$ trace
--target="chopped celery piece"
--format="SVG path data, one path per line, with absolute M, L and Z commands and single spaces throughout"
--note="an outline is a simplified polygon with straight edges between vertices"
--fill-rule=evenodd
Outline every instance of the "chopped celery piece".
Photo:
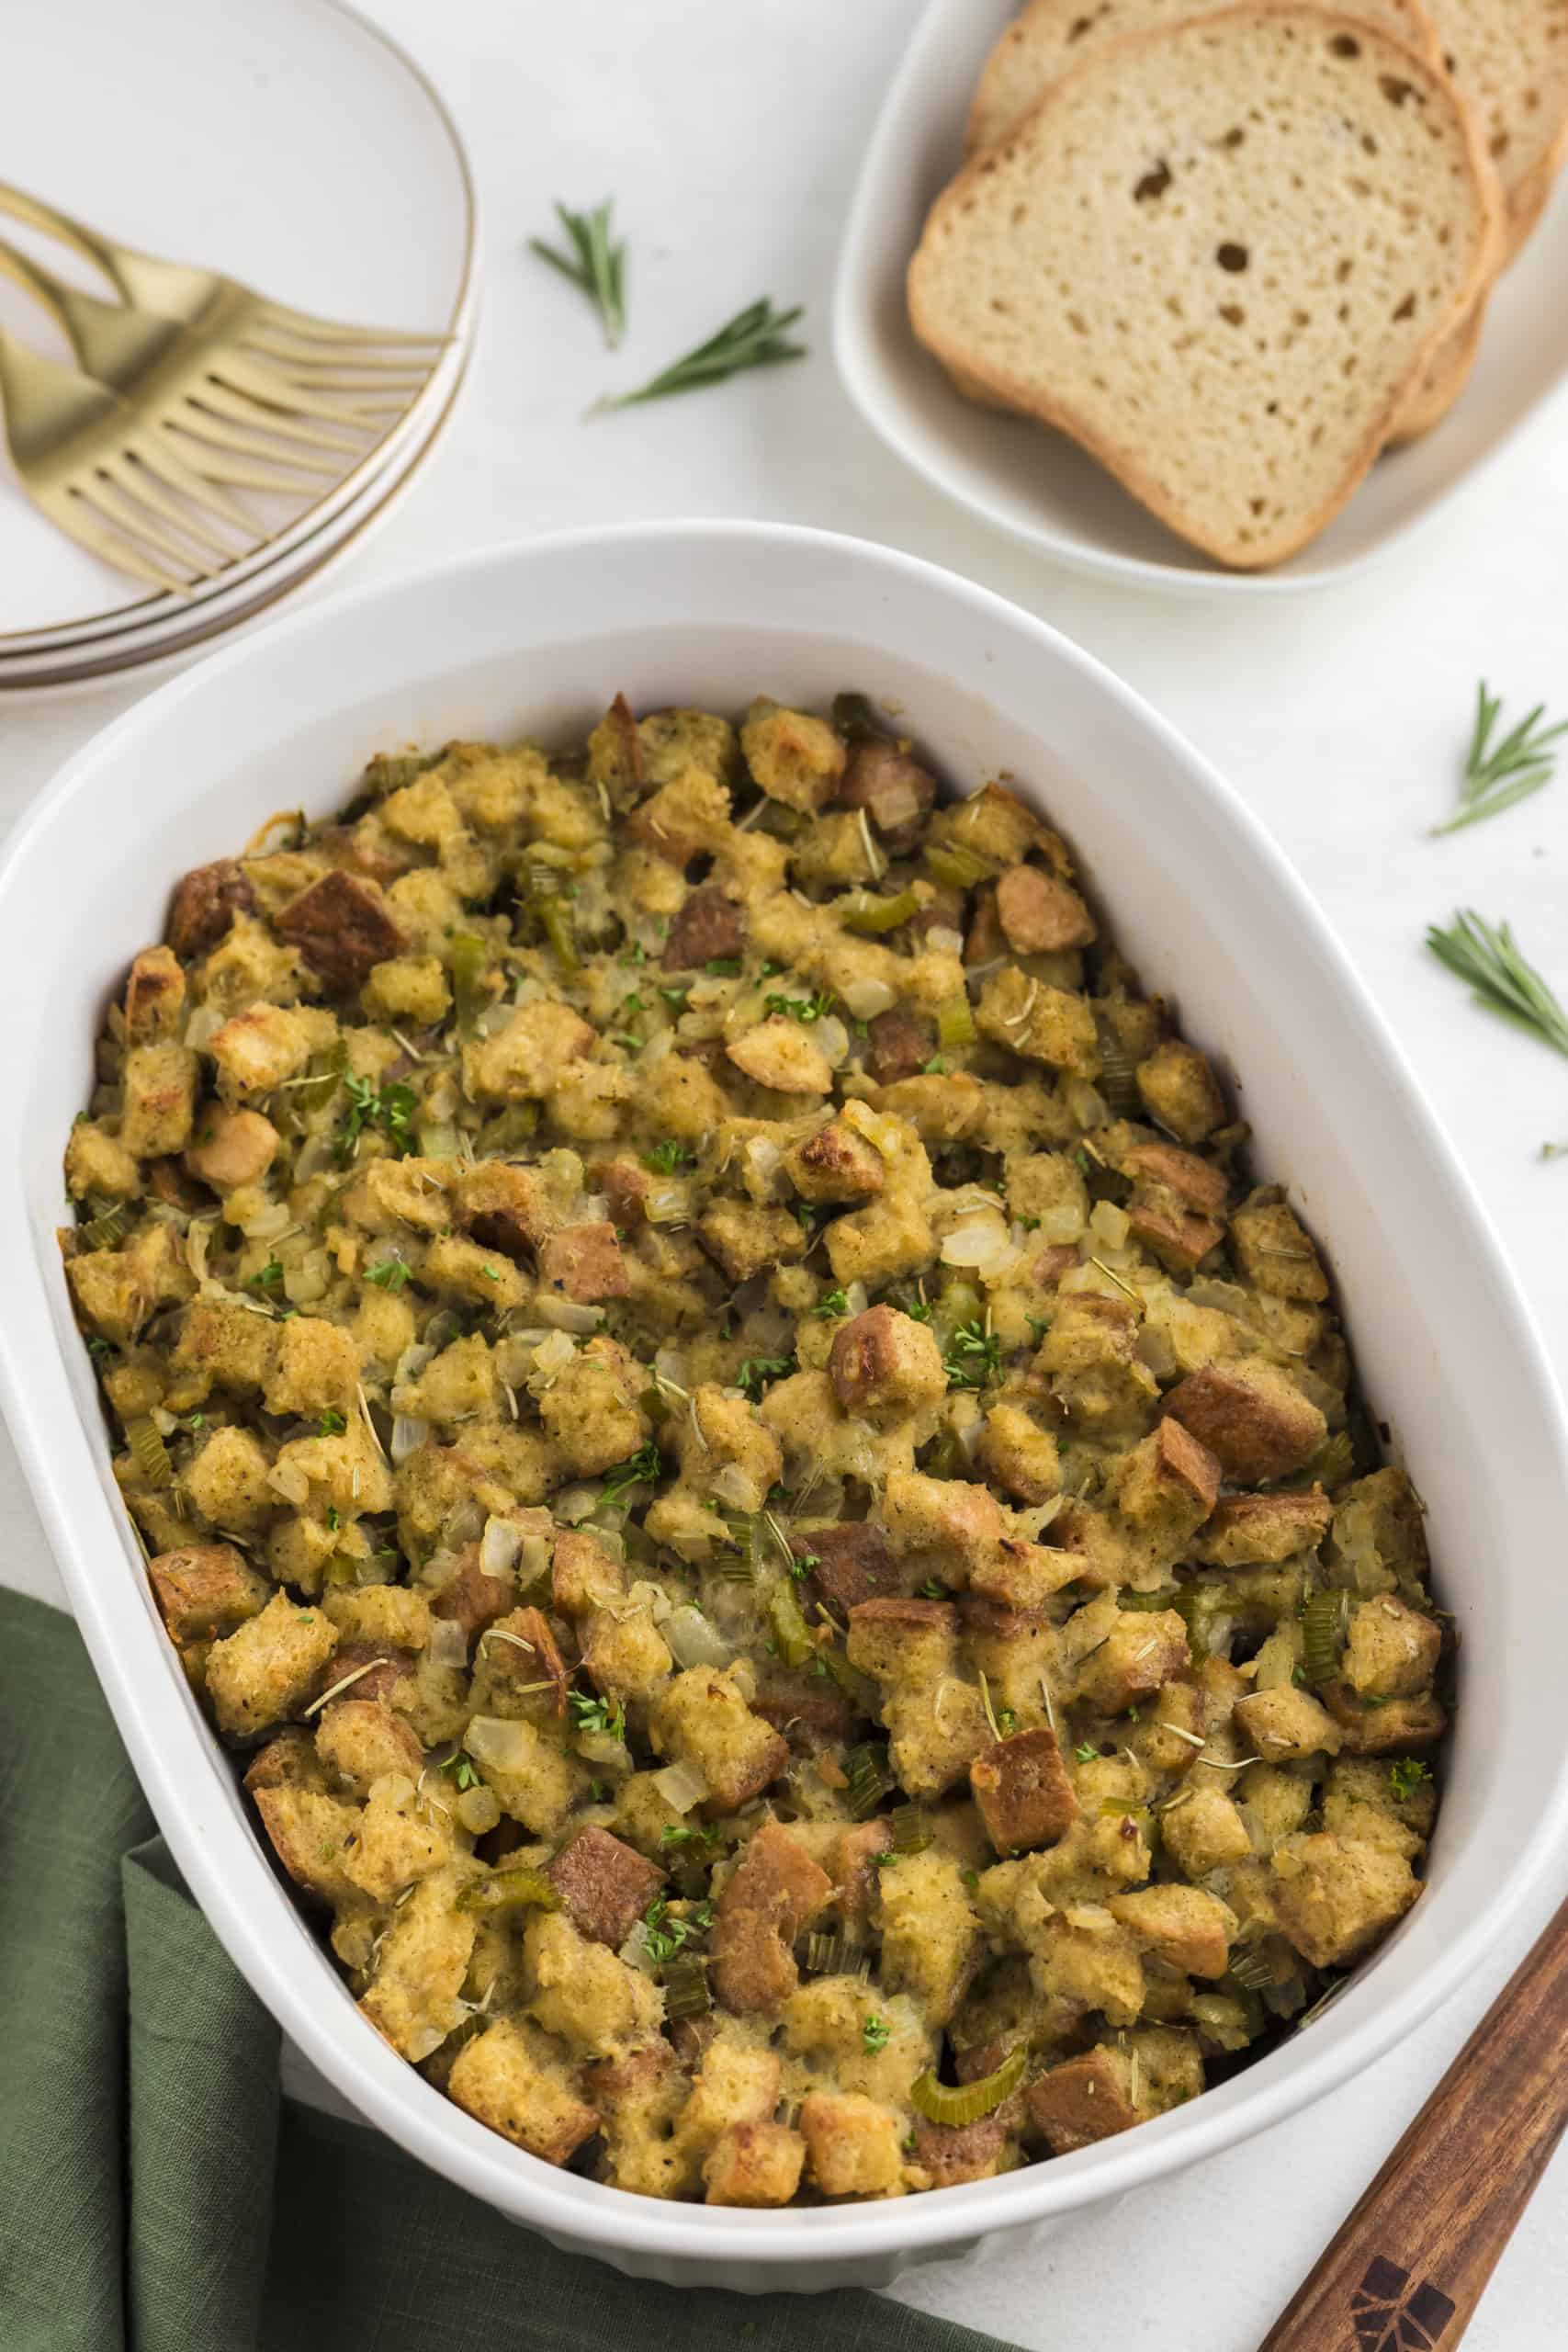
M 457 1907 L 465 1912 L 489 1914 L 503 1913 L 527 1907 L 553 1910 L 560 1908 L 560 1897 L 546 1873 L 529 1866 L 522 1865 L 497 1871 L 465 1886 L 457 1895 Z
M 958 1050 L 974 1044 L 977 1033 L 967 994 L 961 991 L 942 1001 L 937 1010 L 939 1046 L 943 1053 Z
M 1020 2086 L 1027 2064 L 1027 2051 L 1022 2043 L 1015 2046 L 994 2073 L 964 2085 L 952 2086 L 942 2084 L 931 2070 L 918 2077 L 909 2096 L 919 2113 L 934 2123 L 962 2128 L 981 2120 L 1005 2102 Z

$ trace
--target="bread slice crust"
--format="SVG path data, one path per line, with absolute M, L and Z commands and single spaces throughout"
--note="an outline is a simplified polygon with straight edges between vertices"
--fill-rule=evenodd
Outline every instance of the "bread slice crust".
M 1068 434 L 1178 535 L 1232 569 L 1263 569 L 1300 550 L 1339 512 L 1367 472 L 1439 350 L 1486 286 L 1499 243 L 1498 198 L 1468 115 L 1441 71 L 1364 20 L 1291 0 L 1255 1 L 1103 45 L 1043 96 L 1008 139 L 968 164 L 934 204 L 907 277 L 914 332 L 964 388 Z M 1360 360 L 1307 311 L 1281 306 L 1278 272 L 1307 243 L 1315 203 L 1349 235 L 1349 187 L 1378 219 L 1389 210 L 1369 174 L 1413 178 L 1420 164 L 1445 209 L 1447 242 L 1412 221 L 1393 232 L 1382 277 L 1427 273 L 1412 314 L 1379 317 L 1376 389 L 1348 390 L 1326 455 L 1296 470 L 1318 479 L 1294 497 L 1279 477 L 1300 422 L 1289 410 L 1247 414 L 1258 446 L 1249 466 L 1217 428 L 1258 356 L 1247 307 L 1261 308 L 1297 371 L 1314 356 L 1351 384 Z M 1093 293 L 1120 334 L 1088 325 L 1059 280 L 1055 345 L 987 315 L 1009 308 L 994 287 L 998 266 L 1027 277 L 1038 260 L 1060 268 L 1058 240 L 1076 228 Z M 1195 350 L 1196 387 L 1159 383 L 1143 421 L 1126 387 L 1134 315 L 1168 329 L 1160 308 L 1190 302 L 1195 316 L 1173 347 Z M 1249 480 L 1246 515 L 1194 493 L 1192 475 L 1207 437 L 1213 472 Z M 1118 185 L 1091 185 L 1119 129 L 1130 144 L 1115 159 Z M 1191 232 L 1157 228 L 1159 204 L 1175 188 L 1168 222 L 1186 222 L 1189 198 L 1200 213 Z M 1170 111 L 1175 91 L 1195 107 L 1192 126 L 1177 126 Z M 1259 273 L 1245 285 L 1251 242 L 1261 245 Z M 1054 235 L 1023 227 L 1036 205 Z M 1209 262 L 1237 272 L 1230 287 L 1213 279 Z M 1358 140 L 1373 147 L 1363 171 L 1350 151 Z M 1210 233 L 1202 283 L 1193 254 Z M 1055 183 L 1078 173 L 1074 202 Z M 1326 430 L 1321 420 L 1304 437 L 1314 451 Z M 1325 416 L 1336 411 L 1336 389 L 1322 391 Z

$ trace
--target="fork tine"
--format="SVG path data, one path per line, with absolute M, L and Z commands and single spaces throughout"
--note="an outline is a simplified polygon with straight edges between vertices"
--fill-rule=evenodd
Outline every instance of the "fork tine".
M 76 484 L 78 494 L 88 499 L 123 532 L 140 544 L 149 546 L 170 562 L 184 565 L 192 582 L 213 577 L 222 566 L 206 563 L 189 554 L 148 509 L 141 508 L 102 474 L 97 474 Z
M 268 403 L 282 402 L 293 416 L 309 416 L 366 430 L 382 417 L 394 417 L 403 413 L 407 403 L 358 401 L 344 395 L 331 400 L 304 390 L 231 347 L 212 352 L 208 362 L 214 377 L 232 389 Z
M 367 379 L 369 387 L 389 376 L 413 388 L 429 380 L 431 368 L 413 354 L 377 356 L 355 348 L 312 348 L 293 338 L 274 333 L 258 324 L 243 330 L 235 338 L 250 352 L 281 363 L 292 374 L 297 370 L 306 371 L 300 379 L 310 383 L 320 379 L 321 370 L 333 370 L 331 380 Z
M 279 464 L 288 463 L 303 473 L 322 480 L 338 480 L 343 468 L 306 456 L 294 447 L 279 451 L 268 447 L 265 440 L 220 419 L 214 412 L 192 400 L 186 401 L 168 421 L 184 435 L 200 443 L 204 448 L 228 450 L 244 458 L 258 458 Z M 238 479 L 216 471 L 211 479 Z M 304 482 L 302 488 L 314 486 Z
M 364 327 L 326 320 L 269 301 L 262 301 L 257 307 L 257 317 L 294 334 L 345 347 L 349 345 L 422 348 L 438 353 L 454 340 L 446 334 Z
M 193 583 L 145 555 L 118 531 L 105 528 L 85 496 L 73 491 L 51 499 L 43 508 L 50 521 L 105 563 L 164 593 L 186 595 Z
M 214 485 L 209 496 L 219 497 L 218 485 L 254 489 L 279 495 L 316 498 L 321 494 L 321 481 L 302 472 L 288 472 L 275 466 L 221 456 L 193 434 L 188 415 L 167 418 L 144 447 L 139 443 L 136 453 L 175 487 L 184 488 L 187 496 L 201 497 L 203 485 Z M 337 469 L 316 468 L 316 474 L 336 475 Z
M 216 484 L 216 481 L 186 458 L 172 435 L 150 427 L 127 444 L 126 456 L 198 508 L 218 516 L 250 540 L 255 538 L 256 519 Z
M 211 410 L 222 416 L 286 439 L 327 451 L 348 453 L 357 448 L 356 435 L 329 433 L 297 418 L 259 412 L 254 399 L 243 397 L 215 378 L 209 378 L 192 398 L 202 410 Z
M 257 537 L 254 524 L 229 502 L 221 501 L 216 509 L 208 509 L 193 501 L 171 498 L 155 473 L 139 456 L 129 449 L 100 460 L 100 470 L 125 495 L 194 541 L 227 560 L 250 550 Z M 248 544 L 237 551 L 231 539 L 220 536 L 206 518 L 207 512 L 214 512 L 232 531 L 237 528 Z

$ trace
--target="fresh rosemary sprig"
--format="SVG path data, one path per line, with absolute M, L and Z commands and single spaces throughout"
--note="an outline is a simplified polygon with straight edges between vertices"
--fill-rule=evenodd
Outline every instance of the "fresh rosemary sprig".
M 529 249 L 586 293 L 601 313 L 607 347 L 616 349 L 625 330 L 625 243 L 611 241 L 612 199 L 608 199 L 591 213 L 573 212 L 558 201 L 554 208 L 572 248 L 565 254 L 536 237 L 528 240 Z
M 764 298 L 737 313 L 709 338 L 630 393 L 603 396 L 591 414 L 649 401 L 719 382 L 742 370 L 773 365 L 806 356 L 806 345 L 787 342 L 784 332 L 804 314 L 800 306 L 777 313 L 770 298 Z
M 1469 984 L 1477 1001 L 1564 1056 L 1568 1056 L 1568 1016 L 1545 980 L 1522 954 L 1506 922 L 1494 929 L 1472 910 L 1458 910 L 1451 927 L 1430 926 L 1427 934 L 1429 949 L 1455 974 Z
M 1430 830 L 1438 837 L 1496 815 L 1544 787 L 1553 778 L 1557 753 L 1547 749 L 1568 730 L 1568 719 L 1542 728 L 1545 706 L 1540 703 L 1495 745 L 1491 739 L 1502 710 L 1501 697 L 1490 695 L 1483 680 L 1478 687 L 1475 720 L 1461 786 L 1459 808 L 1448 821 Z

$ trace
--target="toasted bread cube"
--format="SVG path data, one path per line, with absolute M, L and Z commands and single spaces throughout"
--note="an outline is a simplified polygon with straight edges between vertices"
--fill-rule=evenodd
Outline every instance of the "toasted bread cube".
M 652 1714 L 652 1731 L 661 1752 L 671 1752 L 702 1774 L 710 1788 L 709 1809 L 716 1816 L 731 1814 L 784 1771 L 790 1757 L 787 1743 L 749 1709 L 729 1670 L 697 1667 L 679 1673 L 659 1697 Z
M 139 1159 L 167 1156 L 182 1152 L 190 1139 L 197 1088 L 197 1068 L 196 1056 L 179 1044 L 166 1041 L 134 1046 L 126 1056 L 120 1140 L 126 1150 Z
M 539 1270 L 542 1288 L 581 1303 L 626 1296 L 631 1283 L 615 1226 L 606 1220 L 564 1227 L 548 1236 L 539 1247 Z
M 981 1959 L 982 1933 L 957 1859 L 933 1846 L 919 1853 L 897 1858 L 893 1865 L 880 1871 L 881 1981 L 886 1991 L 909 1995 L 931 2026 L 946 2025 L 956 2009 Z
M 462 2020 L 466 2013 L 459 1996 L 472 1955 L 476 1932 L 476 1917 L 457 1908 L 456 1899 L 461 1882 L 455 1864 L 421 1881 L 395 1910 L 376 1952 L 371 1984 L 359 2004 L 362 2011 L 400 2054 L 416 2064 L 433 2053 Z M 470 2042 L 465 2055 L 479 2046 Z
M 984 983 L 974 1017 L 981 1034 L 1012 1053 L 1091 1080 L 1101 1068 L 1093 1009 L 1083 997 L 1028 976 L 1017 966 L 1009 966 Z
M 1303 1759 L 1317 1752 L 1337 1754 L 1343 1736 L 1331 1715 L 1309 1691 L 1288 1685 L 1259 1690 L 1236 1702 L 1234 1718 L 1260 1758 L 1270 1763 Z
M 360 1815 L 355 1839 L 344 1860 L 344 1872 L 355 1886 L 376 1902 L 387 1902 L 405 1889 L 446 1866 L 453 1855 L 453 1837 L 443 1815 L 433 1807 L 427 1812 L 417 1804 L 412 1784 L 401 1771 L 377 1781 Z
M 375 1783 L 391 1775 L 401 1775 L 416 1782 L 423 1766 L 423 1752 L 410 1724 L 383 1702 L 359 1697 L 356 1684 L 347 1695 L 323 1708 L 315 1736 L 316 1755 L 339 1784 L 360 1797 L 368 1797 Z
M 1217 1895 L 1197 1887 L 1179 1884 L 1162 1884 L 1111 1896 L 1108 1906 L 1113 1917 L 1132 1932 L 1141 1947 L 1187 1974 L 1213 1978 L 1223 1975 L 1228 1964 L 1228 1948 L 1236 1928 L 1235 1917 Z
M 745 1075 L 760 1085 L 781 1092 L 816 1095 L 827 1092 L 832 1085 L 832 1069 L 821 1048 L 800 1023 L 775 1013 L 744 1034 L 727 1048 L 728 1058 Z
M 300 1608 L 280 1590 L 259 1613 L 214 1644 L 208 1659 L 206 1680 L 220 1728 L 233 1737 L 249 1737 L 290 1716 L 298 1714 L 317 1688 L 338 1645 L 337 1631 L 321 1610 Z
M 1359 1955 L 1400 1918 L 1422 1891 L 1405 1858 L 1384 1848 L 1321 1833 L 1291 1838 L 1276 1850 L 1270 1865 L 1280 1927 L 1286 1938 L 1315 1968 L 1335 1968 Z
M 649 1437 L 650 1425 L 639 1401 L 645 1379 L 641 1367 L 616 1342 L 602 1337 L 591 1340 L 554 1379 L 538 1402 L 544 1427 L 568 1469 L 582 1476 L 595 1476 L 635 1455 Z
M 1262 1362 L 1250 1360 L 1225 1365 L 1212 1364 L 1187 1375 L 1167 1396 L 1164 1408 L 1217 1458 L 1226 1476 L 1249 1485 L 1280 1478 L 1302 1467 L 1324 1442 L 1327 1432 L 1325 1416 L 1283 1373 Z
M 1342 1679 L 1325 1685 L 1317 1695 L 1340 1729 L 1343 1751 L 1353 1756 L 1390 1755 L 1429 1747 L 1441 1736 L 1448 1719 L 1444 1706 L 1429 1692 L 1379 1702 L 1362 1698 Z
M 560 2166 L 599 2127 L 599 2115 L 577 2094 L 569 2063 L 558 2043 L 526 2021 L 504 2018 L 488 2026 L 461 2050 L 448 2077 L 448 2094 L 459 2107 L 543 2161 Z
M 840 1407 L 847 1413 L 879 1421 L 901 1419 L 946 1396 L 947 1377 L 936 1339 L 929 1327 L 886 1305 L 879 1305 L 842 1323 L 835 1334 L 828 1364 Z
M 768 797 L 813 816 L 829 801 L 845 772 L 848 757 L 844 744 L 827 722 L 805 713 L 762 701 L 756 704 L 740 734 L 741 748 L 754 781 Z
M 190 1173 L 220 1193 L 259 1182 L 275 1158 L 281 1140 L 276 1126 L 261 1114 L 249 1110 L 231 1111 L 217 1102 L 207 1104 L 196 1121 L 194 1136 L 184 1155 L 184 1165 Z
M 1221 1498 L 1192 1547 L 1194 1557 L 1206 1565 L 1225 1567 L 1283 1563 L 1319 1543 L 1327 1530 L 1334 1506 L 1320 1488 Z
M 265 1452 L 251 1431 L 236 1427 L 220 1427 L 205 1439 L 185 1476 L 185 1488 L 197 1511 L 213 1526 L 244 1532 L 260 1527 L 281 1508 L 281 1498 L 270 1485 L 270 1467 Z
M 1117 1488 L 1117 1504 L 1124 1516 L 1141 1530 L 1162 1532 L 1184 1549 L 1188 1538 L 1215 1507 L 1221 1481 L 1220 1465 L 1214 1455 L 1173 1418 L 1166 1418 L 1127 1454 L 1121 1466 Z
M 1063 1762 L 1055 1733 L 1043 1725 L 1010 1736 L 976 1758 L 970 1769 L 970 1785 L 993 1846 L 1000 1855 L 1051 1844 L 1061 1838 L 1079 1815 L 1074 1786 Z
M 710 962 L 742 958 L 748 942 L 744 912 L 717 883 L 705 883 L 690 891 L 671 924 L 661 960 L 665 970 L 692 971 Z
M 666 1880 L 662 1870 L 604 1829 L 592 1826 L 581 1831 L 549 1864 L 547 1872 L 575 1928 L 586 1939 L 618 1949 Z
M 376 965 L 398 956 L 410 943 L 378 885 L 369 878 L 336 867 L 295 898 L 274 917 L 275 932 L 294 945 L 330 989 L 356 989 Z
M 720 1896 L 710 1941 L 715 1997 L 737 2015 L 770 2011 L 780 2006 L 799 1981 L 792 1943 L 832 1899 L 833 1884 L 800 1841 L 776 1824 L 767 1823 L 750 1838 Z
M 1393 1595 L 1382 1595 L 1354 1606 L 1349 1616 L 1343 1678 L 1361 1699 L 1410 1698 L 1429 1687 L 1442 1646 L 1441 1626 Z
M 1145 2118 L 1131 2098 L 1131 2061 L 1122 2051 L 1102 2045 L 1052 2068 L 1031 2084 L 1024 2097 L 1032 2127 L 1045 2139 L 1054 2155 L 1066 2154 L 1132 2128 Z
M 798 2187 L 807 2154 L 807 2143 L 797 2132 L 775 2121 L 761 2121 L 731 2125 L 719 2135 L 704 2162 L 703 2176 L 709 2204 L 757 2208 L 784 2206 L 790 2202 Z
M 1253 1851 L 1245 1818 L 1235 1803 L 1217 1787 L 1194 1782 L 1182 1790 L 1176 1800 L 1167 1805 L 1160 1815 L 1163 1841 L 1177 1867 L 1190 1878 L 1200 1878 L 1215 1869 L 1246 1860 Z
M 1288 1203 L 1265 1195 L 1250 1200 L 1232 1215 L 1229 1229 L 1233 1250 L 1245 1279 L 1258 1289 L 1285 1299 L 1315 1304 L 1326 1299 L 1330 1286 L 1311 1238 Z
M 141 1172 L 134 1155 L 115 1136 L 83 1114 L 75 1121 L 67 1144 L 64 1161 L 67 1190 L 73 1200 L 96 1193 L 116 1202 L 136 1198 L 142 1190 Z
M 321 1901 L 334 1905 L 352 1902 L 359 1892 L 346 1873 L 345 1860 L 354 1851 L 361 1817 L 360 1808 L 333 1795 L 295 1783 L 281 1781 L 257 1784 L 252 1792 L 259 1816 L 274 1851 L 294 1883 Z
M 989 1479 L 1019 1502 L 1035 1506 L 1052 1498 L 1060 1489 L 1060 1462 L 1056 1438 L 1020 1404 L 1004 1400 L 992 1405 L 986 1415 L 977 1456 Z
M 1087 1658 L 1077 1677 L 1077 1697 L 1109 1713 L 1120 1713 L 1153 1695 L 1164 1683 L 1185 1672 L 1190 1660 L 1185 1623 L 1176 1611 L 1120 1611 L 1104 1640 Z
M 550 1094 L 570 1066 L 591 1053 L 597 1039 L 593 1030 L 571 1007 L 548 1000 L 538 1000 L 517 1007 L 497 1031 L 463 1048 L 464 1082 L 474 1099 L 491 1102 L 543 1100 Z
M 133 961 L 125 989 L 125 1023 L 128 1040 L 133 1045 L 169 1039 L 178 1032 L 186 999 L 186 978 L 179 963 L 168 946 L 159 945 L 141 951 Z
M 255 1003 L 227 1020 L 210 1038 L 207 1049 L 217 1064 L 220 1085 L 227 1101 L 242 1094 L 267 1094 L 304 1069 L 313 1052 L 329 1044 L 337 1025 L 328 1014 L 265 1003 Z
M 1226 1107 L 1214 1074 L 1205 1056 L 1182 1041 L 1172 1039 L 1164 1042 L 1136 1066 L 1134 1077 L 1151 1119 L 1181 1144 L 1199 1144 L 1225 1122 Z
M 1094 921 L 1080 896 L 1069 884 L 1039 866 L 1018 864 L 1002 874 L 996 887 L 996 914 L 1009 946 L 1021 955 L 1057 953 L 1091 944 L 1098 934 Z
M 800 1197 L 811 1202 L 854 1203 L 870 1200 L 882 1192 L 886 1183 L 886 1166 L 880 1152 L 843 1120 L 836 1117 L 785 1155 L 784 1170 Z
M 239 864 L 233 859 L 222 859 L 186 873 L 175 888 L 166 928 L 167 939 L 175 955 L 186 961 L 208 953 L 225 936 L 236 914 L 254 906 L 254 895 Z
M 967 1581 L 969 1566 L 976 1555 L 1003 1540 L 1008 1524 L 998 1503 L 983 1485 L 966 1481 L 932 1478 L 919 1473 L 897 1473 L 887 1478 L 882 1511 L 889 1540 L 897 1551 L 917 1556 L 945 1580 L 959 1586 Z
M 903 2188 L 902 2124 L 892 2109 L 859 2093 L 811 2091 L 802 2103 L 798 2124 L 805 2142 L 811 2179 L 825 2196 L 870 2198 L 898 2194 Z
M 266 1411 L 278 1416 L 321 1417 L 334 1409 L 345 1414 L 355 1408 L 359 1377 L 358 1352 L 351 1332 L 321 1317 L 296 1314 L 282 1324 L 264 1399 Z
M 778 1264 L 792 1262 L 804 1255 L 809 1240 L 797 1221 L 786 1209 L 763 1207 L 728 1198 L 716 1199 L 698 1222 L 697 1232 L 705 1248 L 732 1282 L 741 1283 Z
M 581 2054 L 619 2057 L 656 2038 L 663 2019 L 663 1995 L 645 1973 L 627 1964 L 604 1944 L 584 1939 L 564 1913 L 534 1912 L 525 1929 L 525 1955 L 533 1986 L 529 2010 L 538 2024 Z
M 177 1645 L 230 1634 L 263 1610 L 272 1594 L 267 1579 L 252 1568 L 233 1547 L 226 1544 L 191 1546 L 162 1554 L 149 1561 L 148 1573 L 166 1627 Z

